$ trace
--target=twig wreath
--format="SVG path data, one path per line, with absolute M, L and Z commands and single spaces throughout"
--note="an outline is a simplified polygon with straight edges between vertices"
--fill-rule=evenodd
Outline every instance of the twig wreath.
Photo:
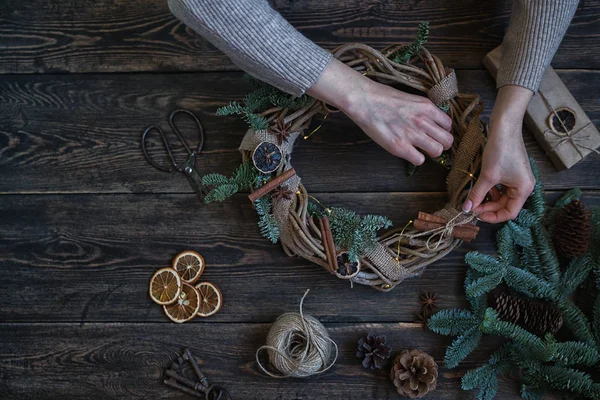
M 391 227 L 391 222 L 383 216 L 372 215 L 360 216 L 350 210 L 325 206 L 309 194 L 291 164 L 291 155 L 295 141 L 304 135 L 314 117 L 338 111 L 324 103 L 306 95 L 296 98 L 253 78 L 248 78 L 255 88 L 241 103 L 233 102 L 217 111 L 218 115 L 240 114 L 250 125 L 240 145 L 243 163 L 230 178 L 215 173 L 203 176 L 203 183 L 212 188 L 204 201 L 222 201 L 241 190 L 251 190 L 249 197 L 259 216 L 259 226 L 263 235 L 276 243 L 278 239 L 289 256 L 299 256 L 324 267 L 337 277 L 385 291 L 390 290 L 407 278 L 417 276 L 430 264 L 442 258 L 465 240 L 469 241 L 475 237 L 478 230 L 474 216 L 462 214 L 461 207 L 480 168 L 485 139 L 485 126 L 478 118 L 483 108 L 479 95 L 459 93 L 455 72 L 443 66 L 442 62 L 423 47 L 428 35 L 428 24 L 419 25 L 416 41 L 408 45 L 396 44 L 379 51 L 363 44 L 344 44 L 333 51 L 334 57 L 373 80 L 388 85 L 404 85 L 423 93 L 452 118 L 453 147 L 441 158 L 441 164 L 451 165 L 447 177 L 448 203 L 432 215 L 421 213 L 415 221 L 377 237 L 378 230 Z

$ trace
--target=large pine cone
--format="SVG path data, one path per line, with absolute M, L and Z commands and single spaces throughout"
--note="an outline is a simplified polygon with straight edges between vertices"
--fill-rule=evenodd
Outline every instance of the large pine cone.
M 377 336 L 373 333 L 369 333 L 366 338 L 361 338 L 358 342 L 358 347 L 356 356 L 363 359 L 362 366 L 373 370 L 382 368 L 385 364 L 388 358 L 390 358 L 392 349 L 387 343 L 385 336 Z
M 400 395 L 412 398 L 422 398 L 429 392 L 434 390 L 437 383 L 438 371 L 438 367 L 433 358 L 426 353 L 419 350 L 405 350 L 396 357 L 391 372 L 390 377 Z
M 583 203 L 578 200 L 573 200 L 561 210 L 557 218 L 554 236 L 554 243 L 558 253 L 567 258 L 574 258 L 585 254 L 589 247 L 591 232 L 590 211 L 586 209 Z
M 492 306 L 497 312 L 501 319 L 515 324 L 523 328 L 536 335 L 541 336 L 548 332 L 555 334 L 562 327 L 563 321 L 562 314 L 551 304 L 546 302 L 536 301 L 526 298 L 516 297 L 504 292 L 495 298 Z

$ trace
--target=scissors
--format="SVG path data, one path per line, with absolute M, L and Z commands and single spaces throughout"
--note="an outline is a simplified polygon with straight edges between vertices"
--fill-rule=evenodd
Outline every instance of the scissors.
M 144 132 L 141 139 L 141 144 L 144 155 L 147 161 L 156 169 L 163 172 L 169 173 L 176 171 L 183 173 L 187 178 L 191 187 L 202 202 L 207 192 L 203 184 L 200 175 L 196 172 L 195 163 L 197 157 L 201 151 L 204 144 L 204 131 L 201 123 L 194 113 L 188 110 L 182 109 L 177 109 L 170 114 L 169 119 L 169 124 L 173 132 L 179 141 L 184 147 L 188 155 L 184 162 L 178 162 L 173 155 L 169 141 L 161 128 L 157 126 L 149 126 Z M 149 154 L 146 147 L 146 140 L 148 133 L 153 130 L 157 130 L 162 139 L 166 152 L 172 163 L 172 167 L 166 168 L 156 163 Z M 186 114 L 193 119 L 198 129 L 198 145 L 192 150 L 182 135 L 175 122 L 176 117 L 180 114 Z

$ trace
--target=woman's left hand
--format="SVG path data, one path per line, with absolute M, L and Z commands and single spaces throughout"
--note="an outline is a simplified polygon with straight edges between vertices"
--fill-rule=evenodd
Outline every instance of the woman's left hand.
M 497 223 L 516 218 L 523 205 L 533 190 L 535 183 L 535 179 L 531 170 L 529 159 L 522 139 L 522 124 L 525 111 L 533 93 L 529 90 L 518 86 L 504 86 L 499 91 L 490 121 L 488 139 L 484 152 L 481 172 L 463 207 L 464 212 L 472 211 L 477 214 L 479 219 L 491 223 Z M 482 203 L 489 191 L 496 185 L 503 185 L 502 196 L 487 203 Z

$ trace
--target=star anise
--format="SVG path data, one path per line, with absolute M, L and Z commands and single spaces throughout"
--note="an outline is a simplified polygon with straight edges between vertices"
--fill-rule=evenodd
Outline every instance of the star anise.
M 285 186 L 279 186 L 278 188 L 274 189 L 271 195 L 271 198 L 277 200 L 283 200 L 281 199 L 291 200 L 294 193 Z
M 423 307 L 423 309 L 428 309 L 432 310 L 436 305 L 437 297 L 437 293 L 427 292 L 420 294 L 420 301 Z
M 432 314 L 432 311 L 434 311 L 427 308 L 423 308 L 423 310 L 419 313 L 415 316 L 417 316 L 417 320 L 422 323 L 426 323 L 429 318 Z
M 289 130 L 289 126 L 285 123 L 283 118 L 279 118 L 274 126 L 270 127 L 269 130 L 270 133 L 276 136 L 279 146 L 284 142 L 287 142 L 290 134 Z

